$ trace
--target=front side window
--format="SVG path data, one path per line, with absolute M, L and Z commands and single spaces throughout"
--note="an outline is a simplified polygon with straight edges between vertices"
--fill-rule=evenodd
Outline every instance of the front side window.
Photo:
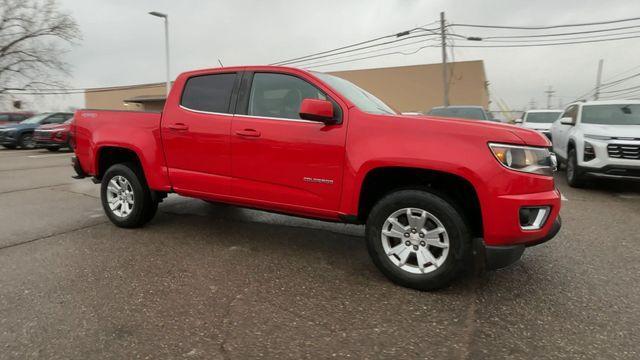
M 621 104 L 617 105 L 584 105 L 582 112 L 582 123 L 595 124 L 618 125 L 640 125 L 640 104 Z
M 229 113 L 229 105 L 236 77 L 236 73 L 226 73 L 224 74 L 216 74 L 196 76 L 188 79 L 185 85 L 180 104 L 187 109 L 199 111 L 221 113 Z
M 249 100 L 247 115 L 277 118 L 296 119 L 301 119 L 299 115 L 300 107 L 303 99 L 316 99 L 327 100 L 327 96 L 323 92 L 307 82 L 299 78 L 290 75 L 271 73 L 255 73 L 253 78 Z
M 575 123 L 577 116 L 577 106 L 575 105 L 573 105 L 568 108 L 565 111 L 561 116 L 561 118 L 565 118 L 566 117 L 571 118 Z

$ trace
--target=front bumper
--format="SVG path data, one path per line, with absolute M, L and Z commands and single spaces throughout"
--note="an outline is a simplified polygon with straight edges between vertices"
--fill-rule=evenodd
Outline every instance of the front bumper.
M 553 238 L 560 231 L 562 223 L 560 216 L 558 216 L 553 222 L 548 232 L 541 238 L 536 240 L 536 241 L 523 244 L 500 246 L 487 246 L 482 239 L 475 239 L 475 243 L 474 246 L 476 254 L 485 269 L 492 270 L 503 268 L 508 266 L 518 261 L 524 252 L 525 248 L 543 243 Z
M 0 145 L 15 146 L 17 146 L 17 137 L 6 134 L 0 134 Z

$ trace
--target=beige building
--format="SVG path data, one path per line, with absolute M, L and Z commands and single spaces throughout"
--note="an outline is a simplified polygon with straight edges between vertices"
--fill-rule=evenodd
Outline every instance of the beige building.
M 443 105 L 443 92 L 442 69 L 441 64 L 418 65 L 333 72 L 331 73 L 348 80 L 369 91 L 400 112 L 425 112 L 435 106 Z M 88 89 L 85 93 L 85 107 L 95 109 L 138 110 L 161 111 L 164 102 L 165 84 L 161 83 L 129 86 Z M 451 105 L 478 105 L 488 109 L 489 97 L 483 61 L 466 61 L 449 63 L 450 81 L 449 97 Z

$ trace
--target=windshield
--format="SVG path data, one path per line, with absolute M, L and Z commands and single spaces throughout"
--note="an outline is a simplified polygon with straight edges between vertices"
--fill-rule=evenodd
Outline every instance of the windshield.
M 592 124 L 621 125 L 640 125 L 640 104 L 621 104 L 617 105 L 584 105 L 582 111 L 582 122 Z
M 526 123 L 551 123 L 558 119 L 563 112 L 559 111 L 557 112 L 532 112 L 527 114 L 525 120 Z
M 45 113 L 37 115 L 36 115 L 25 120 L 19 123 L 24 124 L 37 124 L 39 123 L 50 115 L 51 114 Z
M 344 96 L 362 111 L 375 114 L 389 114 L 394 115 L 397 113 L 378 98 L 348 81 L 338 77 L 324 73 L 314 72 L 312 73 Z
M 486 120 L 485 114 L 483 110 L 479 108 L 473 108 L 451 107 L 445 108 L 433 108 L 429 113 L 429 115 L 458 118 L 477 120 Z

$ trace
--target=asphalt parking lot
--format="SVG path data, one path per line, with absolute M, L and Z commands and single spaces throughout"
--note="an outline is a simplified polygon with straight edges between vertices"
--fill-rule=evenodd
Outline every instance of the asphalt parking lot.
M 528 249 L 521 261 L 510 268 L 478 276 L 468 275 L 446 290 L 425 294 L 393 285 L 376 270 L 366 252 L 361 227 L 317 222 L 172 196 L 160 205 L 159 214 L 145 229 L 121 230 L 107 222 L 98 201 L 98 187 L 89 180 L 73 181 L 69 159 L 72 154 L 41 151 L 0 150 L 0 359 L 180 358 L 391 358 L 477 359 L 482 358 L 561 358 L 636 359 L 640 357 L 640 190 L 639 184 L 599 182 L 586 189 L 571 189 L 560 178 L 557 184 L 566 198 L 562 212 L 564 227 L 558 236 L 546 245 Z

